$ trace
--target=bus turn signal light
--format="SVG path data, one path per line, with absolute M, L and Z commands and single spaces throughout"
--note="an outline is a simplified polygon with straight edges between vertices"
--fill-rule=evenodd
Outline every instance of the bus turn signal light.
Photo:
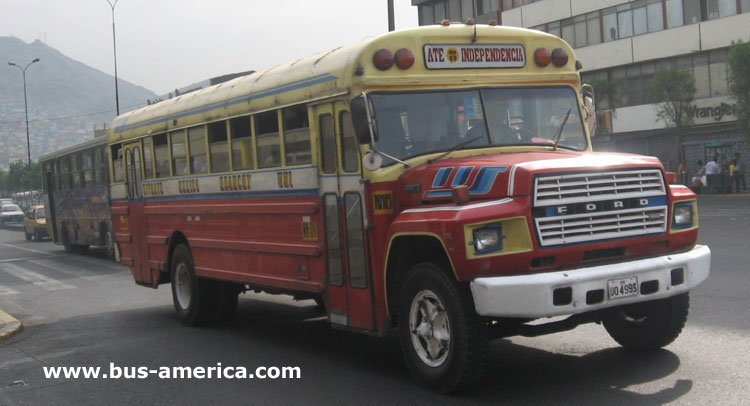
M 378 49 L 374 54 L 373 59 L 373 63 L 377 69 L 384 71 L 390 69 L 394 62 L 393 54 L 390 50 L 384 49 Z
M 551 55 L 549 50 L 545 48 L 537 48 L 534 53 L 534 59 L 537 66 L 541 67 L 545 67 L 549 65 L 551 61 Z
M 403 70 L 408 69 L 414 65 L 415 59 L 414 53 L 410 50 L 405 48 L 401 48 L 396 51 L 395 56 L 395 62 L 396 66 Z

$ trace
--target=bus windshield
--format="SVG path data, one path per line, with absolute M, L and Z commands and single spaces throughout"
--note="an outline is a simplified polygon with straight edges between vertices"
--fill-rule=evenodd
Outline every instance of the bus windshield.
M 572 88 L 564 87 L 531 88 L 491 88 L 451 91 L 443 91 L 371 94 L 375 125 L 378 133 L 377 148 L 384 153 L 402 160 L 429 153 L 439 152 L 459 146 L 463 148 L 516 145 L 554 145 L 557 136 L 559 148 L 582 150 L 587 146 L 576 94 Z M 394 161 L 385 157 L 385 164 L 390 164 Z

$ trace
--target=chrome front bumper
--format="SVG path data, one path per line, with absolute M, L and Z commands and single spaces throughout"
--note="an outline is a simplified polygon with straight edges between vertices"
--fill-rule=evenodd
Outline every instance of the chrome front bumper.
M 536 318 L 580 313 L 632 303 L 661 299 L 686 292 L 703 282 L 709 276 L 711 253 L 707 246 L 697 245 L 690 251 L 677 254 L 632 261 L 594 266 L 547 273 L 501 277 L 479 278 L 471 282 L 471 289 L 477 313 L 482 316 Z M 636 276 L 640 287 L 638 295 L 612 299 L 607 296 L 608 280 Z

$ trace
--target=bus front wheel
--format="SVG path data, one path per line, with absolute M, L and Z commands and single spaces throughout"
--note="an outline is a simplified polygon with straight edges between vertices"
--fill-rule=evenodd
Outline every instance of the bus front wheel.
M 195 273 L 192 255 L 186 244 L 179 244 L 174 250 L 171 266 L 171 286 L 174 305 L 178 315 L 183 324 L 190 326 L 194 326 L 202 324 L 209 320 L 215 307 L 211 287 L 214 281 L 198 278 Z
M 458 284 L 436 264 L 428 263 L 421 263 L 414 266 L 404 278 L 398 309 L 398 330 L 403 356 L 413 376 L 423 385 L 435 391 L 443 393 L 455 392 L 467 389 L 477 382 L 482 372 L 487 346 L 486 333 L 474 308 L 473 301 L 468 287 Z

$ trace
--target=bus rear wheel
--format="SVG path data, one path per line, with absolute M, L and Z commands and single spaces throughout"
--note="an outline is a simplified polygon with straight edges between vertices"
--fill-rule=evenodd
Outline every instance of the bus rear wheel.
M 403 356 L 413 376 L 423 385 L 434 391 L 444 393 L 458 392 L 469 388 L 476 383 L 481 375 L 487 349 L 486 333 L 474 308 L 472 297 L 467 287 L 458 284 L 436 264 L 422 263 L 414 266 L 404 278 L 398 309 L 398 330 Z
M 195 273 L 192 255 L 186 244 L 180 244 L 174 248 L 171 266 L 171 286 L 174 305 L 178 315 L 182 323 L 189 326 L 201 325 L 210 320 L 216 307 L 215 281 L 198 278 Z

